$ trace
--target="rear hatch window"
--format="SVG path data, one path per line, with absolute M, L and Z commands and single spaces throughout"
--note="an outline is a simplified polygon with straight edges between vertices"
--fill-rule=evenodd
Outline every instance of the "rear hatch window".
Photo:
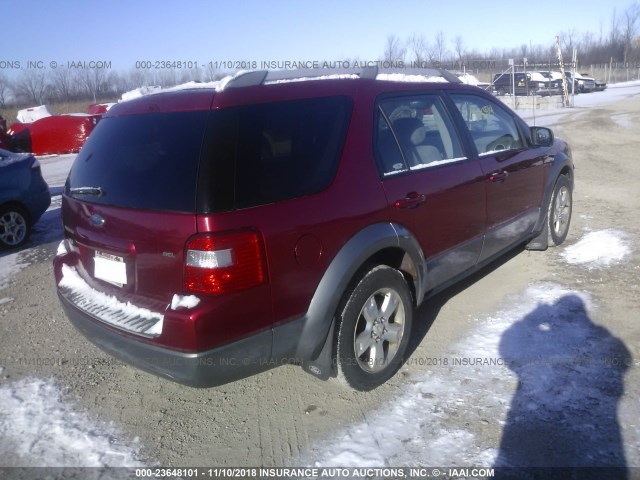
M 103 118 L 92 133 L 73 164 L 66 187 L 66 194 L 77 199 L 100 204 L 131 208 L 184 212 L 195 212 L 195 206 L 198 164 L 203 135 L 207 123 L 208 111 L 156 113 Z

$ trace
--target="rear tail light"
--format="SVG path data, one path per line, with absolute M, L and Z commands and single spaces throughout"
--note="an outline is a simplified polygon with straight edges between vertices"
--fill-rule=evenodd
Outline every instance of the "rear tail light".
M 266 283 L 266 266 L 263 243 L 259 234 L 253 231 L 239 231 L 237 232 L 206 234 L 195 237 L 188 241 L 186 246 L 185 269 L 185 290 L 192 292 L 211 294 L 223 294 L 247 289 Z

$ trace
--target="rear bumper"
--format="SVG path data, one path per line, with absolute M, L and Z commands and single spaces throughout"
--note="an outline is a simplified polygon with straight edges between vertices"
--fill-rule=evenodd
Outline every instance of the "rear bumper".
M 148 372 L 188 386 L 197 387 L 211 387 L 220 385 L 253 375 L 277 366 L 271 358 L 272 339 L 273 335 L 271 329 L 259 333 L 247 338 L 206 351 L 194 353 L 186 353 L 157 346 L 129 336 L 107 326 L 78 309 L 59 293 L 59 298 L 67 316 L 78 330 L 93 343 L 108 353 L 123 361 Z

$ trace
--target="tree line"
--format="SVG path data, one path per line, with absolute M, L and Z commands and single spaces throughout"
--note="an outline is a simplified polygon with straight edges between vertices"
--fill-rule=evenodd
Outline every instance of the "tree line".
M 206 82 L 220 79 L 225 75 L 210 68 L 195 68 L 187 70 L 177 70 L 173 69 L 155 70 L 134 69 L 124 73 L 105 68 L 71 69 L 64 67 L 53 69 L 32 69 L 24 71 L 13 80 L 0 72 L 0 109 L 11 105 L 20 106 L 79 101 L 83 100 L 96 102 L 101 99 L 116 99 L 123 93 L 145 85 L 153 85 L 168 87 L 191 81 L 201 81 Z
M 107 68 L 71 69 L 62 67 L 55 69 L 40 69 L 26 70 L 12 80 L 0 72 L 0 109 L 10 105 L 25 106 L 84 100 L 94 102 L 100 99 L 117 99 L 122 93 L 144 85 L 172 86 L 190 81 L 211 81 L 221 79 L 226 74 L 211 67 L 185 70 L 155 70 L 135 69 L 122 73 Z M 529 64 L 553 64 L 557 62 L 557 48 L 553 40 L 547 45 L 533 45 L 524 43 L 519 46 L 506 49 L 495 48 L 486 53 L 468 47 L 461 34 L 449 39 L 443 31 L 434 32 L 431 40 L 423 34 L 413 34 L 404 40 L 393 34 L 387 37 L 382 60 L 390 62 L 403 61 L 409 63 L 451 65 L 462 66 L 483 63 L 497 70 L 506 65 L 508 59 L 514 59 L 518 64 L 525 57 Z M 574 48 L 577 52 L 580 66 L 598 65 L 640 70 L 640 4 L 636 1 L 619 13 L 614 8 L 607 30 L 602 23 L 599 32 L 579 32 L 575 29 L 561 32 L 559 36 L 565 61 L 570 60 Z
M 529 64 L 553 64 L 558 62 L 557 46 L 554 38 L 546 45 L 532 45 L 526 42 L 519 46 L 502 49 L 494 48 L 487 52 L 483 52 L 467 47 L 463 36 L 459 35 L 449 39 L 444 31 L 437 31 L 431 40 L 422 34 L 413 34 L 404 39 L 394 35 L 388 35 L 383 56 L 385 61 L 392 62 L 401 61 L 420 64 L 443 64 L 464 65 L 477 63 L 504 65 L 510 58 L 520 63 L 524 57 Z M 579 33 L 575 28 L 559 33 L 564 62 L 570 63 L 574 49 L 578 52 L 578 64 L 582 66 L 596 65 L 604 65 L 640 68 L 640 4 L 634 1 L 621 14 L 613 10 L 608 30 L 606 31 L 601 21 L 599 32 L 587 32 Z

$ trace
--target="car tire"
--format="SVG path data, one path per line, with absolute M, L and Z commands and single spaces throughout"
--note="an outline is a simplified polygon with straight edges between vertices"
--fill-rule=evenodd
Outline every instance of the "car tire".
M 403 364 L 413 322 L 414 306 L 410 290 L 404 277 L 398 270 L 382 265 L 369 270 L 349 293 L 346 302 L 338 316 L 338 326 L 336 356 L 338 380 L 356 390 L 366 391 L 376 388 L 394 375 Z
M 29 237 L 30 229 L 29 217 L 25 210 L 19 206 L 13 205 L 0 207 L 0 249 L 15 248 L 25 243 Z
M 572 211 L 572 186 L 569 178 L 565 175 L 560 175 L 557 180 L 553 190 L 549 207 L 548 217 L 549 225 L 549 233 L 550 245 L 557 246 L 564 242 L 568 234 Z

